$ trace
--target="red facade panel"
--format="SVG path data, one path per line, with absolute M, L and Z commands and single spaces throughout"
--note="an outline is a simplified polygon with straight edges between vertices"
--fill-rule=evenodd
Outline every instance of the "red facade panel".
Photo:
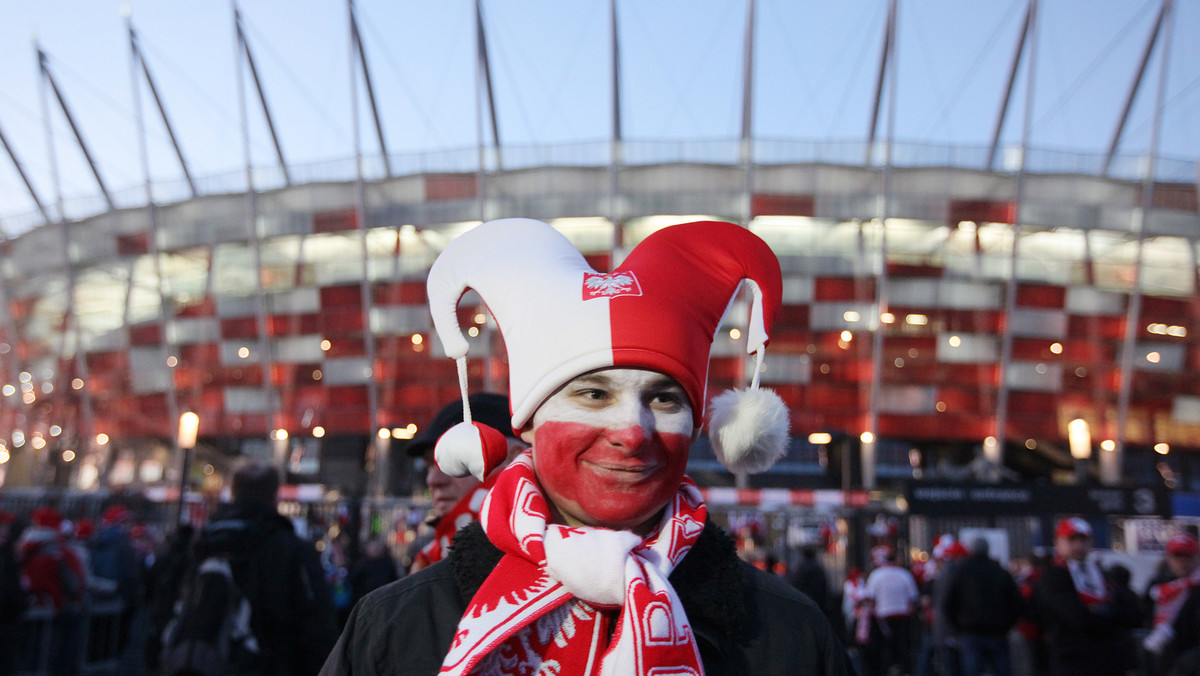
M 478 193 L 477 178 L 475 174 L 465 174 L 430 174 L 425 176 L 425 196 L 427 201 L 441 201 L 461 199 L 474 199 Z
M 1116 341 L 1123 341 L 1125 319 L 1124 315 L 1117 316 L 1071 315 L 1068 318 L 1068 334 L 1076 339 L 1104 339 Z
M 356 230 L 358 226 L 358 217 L 356 209 L 344 209 L 332 211 L 315 212 L 312 217 L 312 226 L 314 233 L 335 233 Z
M 126 373 L 129 369 L 129 362 L 128 353 L 123 350 L 115 350 L 115 351 L 87 353 L 86 360 L 89 374 L 93 377 L 103 373 Z
M 321 308 L 358 308 L 361 312 L 362 299 L 361 288 L 358 284 L 352 285 L 342 285 L 321 287 L 319 292 Z
M 425 305 L 427 301 L 424 280 L 419 281 L 407 281 L 395 283 L 374 285 L 371 290 L 374 304 L 391 306 L 396 305 Z
M 755 193 L 751 199 L 752 216 L 770 215 L 787 216 L 806 216 L 810 217 L 815 215 L 815 195 L 806 195 L 767 193 Z
M 978 223 L 1011 223 L 1015 222 L 1016 209 L 1014 203 L 1007 201 L 981 200 L 950 200 L 948 211 L 948 221 L 950 225 L 954 226 L 963 221 L 972 221 Z
M 321 334 L 322 316 L 318 314 L 311 314 L 307 313 L 295 315 L 275 315 L 266 317 L 268 335 L 275 336 L 287 336 L 314 335 Z
M 1016 290 L 1016 306 L 1027 308 L 1060 309 L 1065 306 L 1066 292 L 1065 287 L 1055 285 L 1045 284 L 1019 283 Z
M 175 311 L 175 316 L 181 318 L 211 317 L 216 315 L 216 303 L 214 298 L 209 296 L 183 306 Z
M 814 300 L 826 302 L 843 301 L 869 301 L 874 299 L 875 293 L 875 279 L 867 279 L 817 277 L 814 281 Z
M 116 238 L 117 251 L 119 255 L 126 256 L 132 256 L 145 254 L 150 251 L 150 238 L 149 233 L 145 232 L 120 235 Z
M 131 346 L 143 346 L 160 345 L 162 342 L 162 326 L 156 323 L 148 323 L 130 326 L 128 330 L 130 342 Z
M 256 317 L 251 316 L 247 317 L 224 318 L 220 320 L 220 334 L 222 338 L 229 339 L 238 339 L 257 338 L 258 334 Z
M 342 335 L 361 335 L 365 327 L 361 308 L 348 308 L 344 309 L 330 309 L 323 313 L 322 331 L 326 336 L 331 337 Z

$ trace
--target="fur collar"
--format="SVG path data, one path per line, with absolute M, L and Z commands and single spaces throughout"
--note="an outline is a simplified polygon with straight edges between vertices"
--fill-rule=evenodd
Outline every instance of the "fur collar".
M 681 600 L 689 618 L 699 634 L 704 627 L 710 627 L 726 639 L 734 638 L 744 626 L 747 613 L 744 593 L 745 581 L 733 539 L 719 527 L 707 523 L 704 530 L 684 559 L 671 574 L 670 580 Z M 449 561 L 464 599 L 471 599 L 504 554 L 489 541 L 479 522 L 472 522 L 458 531 L 454 537 Z

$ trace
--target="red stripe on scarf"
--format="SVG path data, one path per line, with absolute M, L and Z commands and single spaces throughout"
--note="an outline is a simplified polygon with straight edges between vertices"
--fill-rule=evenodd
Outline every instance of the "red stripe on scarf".
M 505 554 L 468 605 L 442 667 L 442 674 L 529 674 L 549 666 L 562 676 L 600 674 L 645 675 L 657 667 L 672 667 L 672 674 L 703 674 L 698 648 L 684 611 L 666 577 L 699 537 L 707 512 L 695 484 L 684 478 L 657 531 L 641 541 L 629 531 L 549 525 L 549 511 L 532 469 L 531 453 L 527 451 L 502 472 L 485 503 L 480 517 L 487 535 Z M 605 604 L 595 599 L 624 599 L 619 616 Z M 554 560 L 550 566 L 565 578 L 558 581 L 547 569 L 547 551 Z

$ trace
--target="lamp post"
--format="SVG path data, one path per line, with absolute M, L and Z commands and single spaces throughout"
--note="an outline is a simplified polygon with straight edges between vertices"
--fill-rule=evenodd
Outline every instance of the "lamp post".
M 1071 455 L 1074 461 L 1075 478 L 1076 484 L 1082 485 L 1086 482 L 1087 468 L 1087 463 L 1092 454 L 1090 427 L 1089 423 L 1085 420 L 1077 418 L 1068 423 L 1068 438 Z
M 183 519 L 188 476 L 190 469 L 191 453 L 196 443 L 199 423 L 198 414 L 188 411 L 180 415 L 176 441 L 181 453 L 181 471 L 179 485 L 179 491 L 177 507 L 177 526 L 183 524 Z

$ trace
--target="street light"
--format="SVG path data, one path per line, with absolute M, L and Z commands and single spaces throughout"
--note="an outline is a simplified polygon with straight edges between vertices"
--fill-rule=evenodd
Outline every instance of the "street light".
M 183 519 L 187 481 L 190 468 L 191 453 L 196 443 L 199 423 L 199 419 L 196 413 L 189 411 L 180 415 L 176 442 L 182 454 L 177 511 L 177 526 L 183 524 Z
M 1077 484 L 1083 484 L 1086 476 L 1086 464 L 1092 453 L 1091 443 L 1090 426 L 1086 420 L 1078 418 L 1068 422 L 1068 438 L 1071 456 L 1074 460 L 1076 481 Z

